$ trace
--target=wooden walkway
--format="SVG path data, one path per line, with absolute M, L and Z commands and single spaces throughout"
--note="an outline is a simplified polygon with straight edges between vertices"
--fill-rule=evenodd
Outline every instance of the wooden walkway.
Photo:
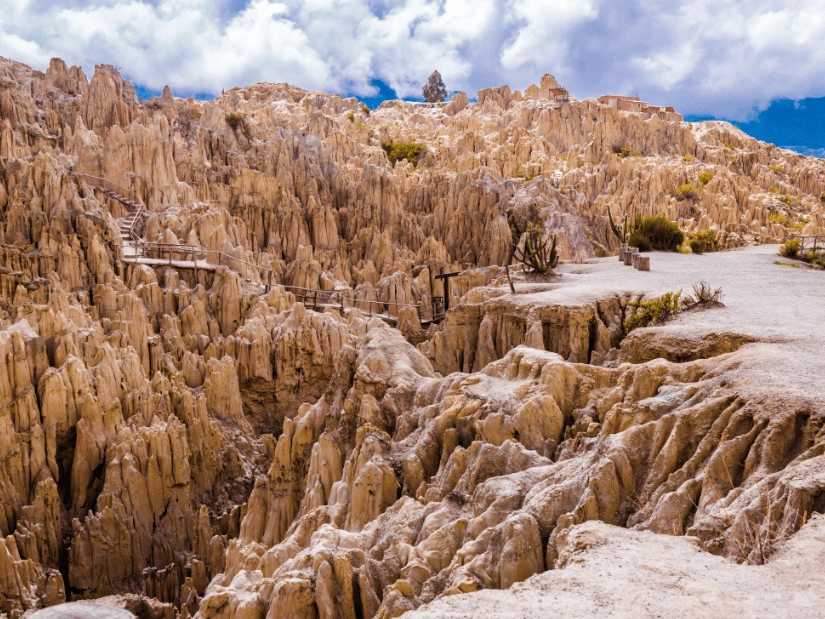
M 166 244 L 145 241 L 137 232 L 137 228 L 146 211 L 145 207 L 141 201 L 128 198 L 116 191 L 97 184 L 97 182 L 108 182 L 119 188 L 129 190 L 104 179 L 74 172 L 75 177 L 80 176 L 95 182 L 89 183 L 107 196 L 125 206 L 130 213 L 119 220 L 122 253 L 124 262 L 154 267 L 167 265 L 179 269 L 193 269 L 196 275 L 199 270 L 215 272 L 222 265 L 239 275 L 248 283 L 262 288 L 262 295 L 270 291 L 274 272 L 270 269 L 241 259 L 224 252 L 203 249 L 188 245 Z M 349 308 L 356 308 L 371 317 L 378 317 L 394 327 L 397 323 L 399 310 L 404 307 L 414 307 L 423 327 L 429 325 L 433 321 L 421 321 L 420 305 L 367 300 L 355 298 L 352 290 L 322 290 L 282 285 L 284 289 L 291 293 L 310 310 L 321 312 L 330 309 L 343 312 Z M 251 278 L 249 273 L 255 273 L 257 277 Z

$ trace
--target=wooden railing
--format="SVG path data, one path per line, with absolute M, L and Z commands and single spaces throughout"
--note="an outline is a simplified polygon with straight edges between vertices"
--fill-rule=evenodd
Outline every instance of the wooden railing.
M 254 268 L 258 279 L 255 283 L 265 286 L 266 293 L 270 291 L 274 272 L 270 268 L 247 261 L 218 250 L 209 250 L 187 245 L 171 244 L 146 241 L 137 234 L 137 226 L 141 218 L 145 213 L 145 207 L 142 201 L 127 199 L 110 190 L 111 196 L 131 209 L 130 205 L 136 205 L 128 232 L 138 251 L 146 258 L 152 258 L 151 253 L 157 253 L 157 259 L 167 259 L 170 266 L 175 260 L 192 262 L 192 266 L 197 272 L 199 260 L 218 260 L 211 265 L 232 267 L 250 281 L 250 270 Z M 352 290 L 325 290 L 305 288 L 293 286 L 281 286 L 307 306 L 316 310 L 328 307 L 340 308 L 342 313 L 348 307 L 367 307 L 366 311 L 370 316 L 377 315 L 389 318 L 397 318 L 399 307 L 414 307 L 420 321 L 421 315 L 420 305 L 363 299 L 355 297 Z M 73 175 L 109 183 L 127 191 L 132 191 L 107 179 L 72 171 Z
M 131 193 L 133 190 L 108 179 L 74 171 L 71 171 L 70 174 L 74 176 L 79 176 L 90 179 L 113 185 L 116 187 L 125 191 Z M 107 189 L 104 185 L 103 189 Z
M 790 239 L 799 239 L 801 243 L 801 251 L 813 250 L 815 251 L 819 249 L 825 251 L 825 235 L 797 235 L 793 234 L 788 237 Z

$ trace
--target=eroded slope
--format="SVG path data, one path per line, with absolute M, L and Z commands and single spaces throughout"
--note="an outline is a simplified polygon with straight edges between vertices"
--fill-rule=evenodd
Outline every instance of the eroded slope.
M 788 354 L 817 349 L 808 313 L 786 327 L 773 313 L 767 332 L 739 312 L 753 300 L 734 294 L 717 322 L 686 317 L 676 326 L 622 340 L 628 301 L 717 274 L 715 257 L 655 257 L 651 279 L 619 284 L 611 273 L 591 280 L 570 270 L 545 286 L 517 281 L 518 295 L 507 294 L 500 265 L 508 254 L 507 209 L 538 208 L 566 258 L 581 261 L 615 249 L 606 211 L 666 214 L 689 230 L 714 226 L 727 246 L 778 239 L 791 229 L 820 232 L 824 164 L 760 143 L 724 125 L 691 125 L 622 112 L 589 101 L 557 106 L 537 87 L 520 96 L 502 88 L 432 109 L 396 101 L 368 114 L 353 100 L 271 83 L 233 90 L 209 104 L 164 96 L 146 104 L 111 67 L 99 67 L 89 83 L 81 71 L 54 60 L 45 74 L 3 59 L 0 71 L 0 613 L 16 619 L 25 611 L 61 601 L 133 592 L 157 598 L 161 614 L 212 617 L 389 617 L 449 593 L 505 587 L 554 566 L 565 530 L 590 519 L 674 535 L 696 534 L 704 548 L 734 559 L 758 562 L 822 506 L 822 411 L 815 357 Z M 199 269 L 127 262 L 120 231 L 126 207 L 101 190 L 102 177 L 148 207 L 137 232 L 147 240 L 220 252 L 258 267 Z M 424 332 L 410 307 L 400 313 L 397 330 L 368 315 L 372 303 L 417 303 L 426 322 L 443 287 L 433 274 L 468 267 L 451 285 L 453 308 L 443 323 Z M 344 291 L 352 301 L 344 311 L 310 311 L 285 285 Z M 418 163 L 388 161 L 381 143 L 415 140 L 426 147 Z M 673 193 L 704 170 L 715 174 L 689 201 Z M 698 270 L 663 269 L 670 260 L 695 259 Z M 807 284 L 797 272 L 787 277 L 799 299 Z M 743 254 L 751 289 L 762 273 Z

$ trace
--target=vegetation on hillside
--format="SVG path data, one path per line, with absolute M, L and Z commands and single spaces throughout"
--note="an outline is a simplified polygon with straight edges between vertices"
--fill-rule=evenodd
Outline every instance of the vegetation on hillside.
M 414 165 L 417 165 L 420 156 L 426 150 L 423 145 L 411 142 L 402 143 L 400 142 L 389 142 L 381 145 L 391 163 L 394 165 L 399 160 L 405 159 Z
M 654 250 L 661 251 L 677 251 L 684 241 L 684 234 L 677 224 L 663 216 L 653 217 L 643 217 L 636 213 L 630 218 L 626 215 L 621 226 L 617 225 L 613 219 L 611 211 L 608 207 L 608 215 L 611 230 L 620 241 L 638 249 L 643 252 Z
M 645 301 L 630 301 L 627 306 L 638 310 L 626 319 L 623 324 L 626 335 L 638 328 L 662 323 L 677 313 L 703 306 L 722 305 L 722 288 L 713 289 L 707 282 L 703 281 L 693 286 L 693 295 L 683 295 L 682 290 L 666 293 L 659 297 Z
M 716 232 L 711 230 L 702 230 L 690 234 L 688 243 L 693 253 L 700 254 L 711 252 L 719 251 L 721 248 Z

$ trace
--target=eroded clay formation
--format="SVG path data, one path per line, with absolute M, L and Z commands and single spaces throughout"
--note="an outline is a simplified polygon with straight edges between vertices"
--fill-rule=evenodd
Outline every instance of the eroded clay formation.
M 144 617 L 246 618 L 391 618 L 444 595 L 507 587 L 553 567 L 571 527 L 592 520 L 664 534 L 697 536 L 704 549 L 740 561 L 759 562 L 824 506 L 825 478 L 816 467 L 823 448 L 822 411 L 799 399 L 743 397 L 735 379 L 739 348 L 753 338 L 723 333 L 694 346 L 674 339 L 649 343 L 645 329 L 622 341 L 630 295 L 617 292 L 563 304 L 519 303 L 503 284 L 510 243 L 507 210 L 537 207 L 564 260 L 578 262 L 616 252 L 606 214 L 664 214 L 688 231 L 714 228 L 726 248 L 781 240 L 789 231 L 824 232 L 825 163 L 760 143 L 722 123 L 687 124 L 663 115 L 621 112 L 595 101 L 556 101 L 552 75 L 520 94 L 505 87 L 480 92 L 475 104 L 461 92 L 443 107 L 390 102 L 369 113 L 358 101 L 273 83 L 232 89 L 211 103 L 163 97 L 144 103 L 112 67 L 99 66 L 90 82 L 79 69 L 54 59 L 46 74 L 0 59 L 0 616 L 18 619 L 23 612 L 63 601 L 111 596 Z M 135 233 L 142 240 L 226 255 L 229 266 L 209 260 L 197 267 L 130 259 L 121 229 L 129 213 L 122 196 L 145 208 Z M 418 162 L 389 162 L 382 144 L 422 144 Z M 335 291 L 347 306 L 322 310 L 295 289 Z M 451 311 L 436 325 L 434 298 L 446 296 L 439 273 L 464 271 L 450 282 Z M 687 182 L 698 186 L 692 198 L 676 192 Z M 701 188 L 696 176 L 709 171 L 714 176 Z

